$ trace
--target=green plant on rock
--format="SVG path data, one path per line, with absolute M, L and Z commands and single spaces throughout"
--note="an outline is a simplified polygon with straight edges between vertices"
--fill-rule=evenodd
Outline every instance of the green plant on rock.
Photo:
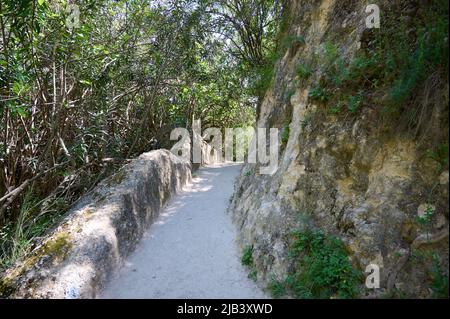
M 241 263 L 245 266 L 249 266 L 247 267 L 253 266 L 253 258 L 252 254 L 253 252 L 253 248 L 252 246 L 248 246 L 244 248 L 243 253 L 241 259 Z
M 260 65 L 254 67 L 252 71 L 251 82 L 251 90 L 256 96 L 260 96 L 264 95 L 266 91 L 270 88 L 273 83 L 275 72 L 275 65 L 277 61 L 280 57 L 280 53 L 274 50 L 267 54 L 267 57 L 264 62 Z
M 434 214 L 434 210 L 432 206 L 431 205 L 427 205 L 425 212 L 423 216 L 418 216 L 416 219 L 419 224 L 425 226 L 427 226 L 431 224 Z
M 436 16 L 437 20 L 433 23 L 435 27 L 424 29 L 422 28 L 418 30 L 418 36 L 416 49 L 411 53 L 409 49 L 409 44 L 405 43 L 398 51 L 401 59 L 397 59 L 397 69 L 400 71 L 389 92 L 392 102 L 399 104 L 403 103 L 412 95 L 415 88 L 425 80 L 435 66 L 448 64 L 445 60 L 445 54 L 448 62 L 448 42 L 446 45 L 441 37 L 448 36 L 448 15 L 446 20 Z
M 432 298 L 443 298 L 448 299 L 449 295 L 449 276 L 441 271 L 439 255 L 435 254 L 433 256 L 432 276 L 433 280 L 431 285 L 432 293 L 433 291 Z
M 326 71 L 331 68 L 332 68 L 336 61 L 339 57 L 339 46 L 332 42 L 328 41 L 324 43 L 322 58 L 323 56 L 323 70 Z
M 289 89 L 285 92 L 284 97 L 283 99 L 285 103 L 290 103 L 290 100 L 295 93 L 295 89 L 291 88 Z
M 361 82 L 369 79 L 373 79 L 380 71 L 379 67 L 380 61 L 380 54 L 376 52 L 372 52 L 368 53 L 363 52 L 352 60 L 348 68 L 349 70 L 343 78 L 345 80 L 349 80 Z M 373 82 L 371 86 L 376 88 L 376 82 Z
M 312 119 L 311 115 L 305 115 L 305 116 L 301 121 L 301 128 L 304 129 L 311 123 Z
M 248 278 L 254 281 L 258 280 L 257 279 L 257 273 L 256 269 L 254 269 L 248 274 Z
M 295 45 L 301 45 L 305 44 L 305 40 L 303 36 L 291 35 L 284 37 L 281 41 L 281 46 L 280 48 L 283 52 L 292 47 Z
M 0 228 L 0 269 L 6 268 L 10 266 L 29 252 L 37 238 L 41 237 L 47 230 L 50 226 L 55 224 L 67 210 L 68 206 L 63 198 L 51 198 L 43 201 L 36 197 L 32 187 L 25 194 L 23 202 L 20 208 L 19 215 L 15 224 L 9 223 Z
M 290 127 L 289 123 L 285 123 L 283 127 L 283 130 L 281 138 L 282 145 L 286 145 L 288 142 L 290 134 Z
M 448 146 L 444 144 L 439 144 L 441 145 L 436 146 L 434 150 L 431 150 L 431 149 L 427 151 L 427 156 L 432 159 L 436 161 L 438 164 L 437 168 L 439 172 L 440 172 L 448 168 L 449 163 L 448 162 L 449 151 Z
M 267 288 L 270 293 L 274 298 L 278 298 L 282 297 L 286 294 L 286 290 L 285 285 L 281 282 L 273 278 L 269 283 L 267 286 Z
M 364 104 L 380 106 L 380 115 L 389 115 L 389 119 L 396 120 L 404 120 L 403 114 L 407 116 L 411 127 L 422 124 L 425 108 L 424 104 L 417 100 L 421 88 L 432 79 L 437 79 L 441 82 L 448 78 L 449 47 L 448 42 L 448 1 L 439 0 L 430 5 L 430 9 L 419 8 L 421 19 L 415 19 L 409 23 L 399 21 L 398 16 L 392 12 L 386 12 L 384 27 L 370 36 L 370 42 L 356 52 L 350 61 L 344 59 L 346 49 L 330 41 L 325 42 L 322 51 L 318 56 L 320 60 L 320 72 L 323 76 L 320 81 L 323 91 L 315 88 L 310 94 L 312 98 L 324 102 L 329 101 L 338 106 L 338 101 L 348 101 L 347 110 L 351 113 L 357 113 L 361 108 L 362 104 L 359 95 L 364 96 Z M 333 107 L 330 113 L 339 113 L 341 108 Z M 323 90 L 327 92 L 324 100 Z M 442 166 L 449 165 L 444 162 Z
M 299 64 L 296 69 L 296 73 L 298 77 L 300 80 L 304 80 L 308 79 L 311 75 L 312 74 L 312 70 L 310 66 L 305 64 Z
M 264 94 L 272 84 L 273 82 L 273 78 L 275 73 L 274 70 L 274 66 L 270 64 L 259 67 L 256 71 L 256 77 L 257 79 L 254 86 L 255 93 L 259 95 Z
M 357 286 L 360 282 L 361 274 L 353 268 L 348 259 L 347 253 L 343 244 L 340 240 L 331 236 L 327 236 L 319 231 L 306 230 L 293 233 L 293 241 L 290 247 L 290 256 L 294 262 L 293 271 L 289 273 L 284 283 L 285 289 L 297 298 L 330 298 L 336 296 L 340 298 L 352 298 L 357 296 L 358 292 Z
M 252 246 L 249 246 L 245 247 L 242 254 L 241 261 L 242 265 L 243 265 L 249 268 L 248 278 L 254 281 L 258 280 L 257 279 L 257 271 L 254 263 L 253 256 L 253 248 Z
M 432 231 L 433 226 L 432 223 L 434 215 L 435 210 L 433 206 L 428 204 L 425 209 L 423 216 L 418 216 L 416 219 L 417 223 L 425 229 L 427 238 L 429 238 L 430 235 Z
M 319 85 L 316 85 L 312 87 L 309 93 L 309 97 L 313 100 L 321 102 L 326 102 L 329 100 L 329 96 L 325 89 L 323 88 Z
M 338 101 L 334 106 L 329 109 L 329 112 L 332 114 L 339 114 L 342 110 L 344 106 L 345 105 L 341 102 L 343 101 Z
M 353 95 L 349 96 L 347 105 L 349 112 L 354 113 L 355 113 L 359 110 L 362 103 L 362 94 L 357 94 L 359 95 Z

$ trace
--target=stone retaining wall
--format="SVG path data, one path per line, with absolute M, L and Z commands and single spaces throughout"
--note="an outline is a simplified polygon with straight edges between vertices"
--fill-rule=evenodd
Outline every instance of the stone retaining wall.
M 160 210 L 170 197 L 191 180 L 191 164 L 181 160 L 166 150 L 158 150 L 143 154 L 123 167 L 114 175 L 100 183 L 91 193 L 86 195 L 79 203 L 68 212 L 66 217 L 59 225 L 23 262 L 9 270 L 0 282 L 0 296 L 14 298 L 94 298 L 114 271 L 134 249 L 148 227 L 157 217 Z

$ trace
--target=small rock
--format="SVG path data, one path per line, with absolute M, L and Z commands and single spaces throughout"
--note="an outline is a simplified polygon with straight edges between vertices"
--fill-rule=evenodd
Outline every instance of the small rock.
M 404 283 L 402 282 L 398 282 L 394 284 L 395 288 L 400 290 L 404 287 Z
M 441 185 L 445 185 L 449 183 L 449 171 L 445 171 L 440 175 L 439 180 L 439 181 Z
M 327 147 L 327 142 L 325 137 L 320 136 L 316 138 L 316 143 L 318 147 L 318 148 L 322 149 Z
M 436 218 L 436 220 L 435 225 L 437 229 L 441 228 L 446 225 L 446 219 L 444 215 L 442 214 L 438 214 Z
M 36 271 L 33 270 L 29 271 L 26 275 L 26 279 L 29 283 L 30 282 L 32 281 L 34 276 L 35 276 L 35 272 Z
M 378 253 L 370 262 L 370 264 L 374 264 L 381 268 L 385 267 L 384 266 L 384 262 L 383 257 L 381 254 L 381 253 Z

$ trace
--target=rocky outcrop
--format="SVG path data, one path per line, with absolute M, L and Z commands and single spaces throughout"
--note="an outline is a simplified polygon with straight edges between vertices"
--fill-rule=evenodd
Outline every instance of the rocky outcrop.
M 433 90 L 419 95 L 435 102 L 423 106 L 427 109 L 426 132 L 421 137 L 397 126 L 395 122 L 386 125 L 382 120 L 376 104 L 362 108 L 356 115 L 349 112 L 345 115 L 328 111 L 333 105 L 313 91 L 324 75 L 319 65 L 326 63 L 325 46 L 332 41 L 339 41 L 339 55 L 345 63 L 363 49 L 368 36 L 364 22 L 366 1 L 291 1 L 287 33 L 301 40 L 284 51 L 276 67 L 273 85 L 267 92 L 258 115 L 258 127 L 277 127 L 289 134 L 285 142 L 280 137 L 281 151 L 279 168 L 274 175 L 258 175 L 258 164 L 246 164 L 235 186 L 235 193 L 229 210 L 240 230 L 241 247 L 251 247 L 258 280 L 267 283 L 273 279 L 284 280 L 292 267 L 292 260 L 289 256 L 289 234 L 295 229 L 316 228 L 343 240 L 352 264 L 363 273 L 369 263 L 377 264 L 381 271 L 381 289 L 365 289 L 362 279 L 360 297 L 382 297 L 395 290 L 407 296 L 425 298 L 431 296 L 432 269 L 437 262 L 444 276 L 448 276 L 448 163 L 441 166 L 435 156 L 428 156 L 426 152 L 441 144 L 448 146 L 448 83 L 434 82 Z M 400 19 L 409 1 L 389 2 L 382 2 Z M 307 71 L 299 70 L 299 64 L 312 66 Z M 307 79 L 298 79 L 306 73 L 311 73 Z M 427 211 L 429 219 L 421 223 Z
M 165 149 L 142 154 L 139 158 L 133 160 L 114 175 L 101 183 L 89 194 L 84 197 L 66 216 L 56 229 L 21 263 L 8 271 L 0 284 L 0 295 L 16 298 L 94 298 L 112 273 L 133 250 L 147 228 L 157 217 L 161 208 L 173 194 L 191 180 L 191 164 L 183 161 Z

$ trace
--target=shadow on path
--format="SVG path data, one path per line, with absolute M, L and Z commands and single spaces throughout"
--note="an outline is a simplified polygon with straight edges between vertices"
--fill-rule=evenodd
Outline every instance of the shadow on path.
M 169 202 L 153 225 L 149 229 L 136 250 L 127 260 L 124 266 L 105 288 L 102 298 L 266 298 L 265 294 L 247 276 L 247 272 L 240 263 L 240 253 L 235 242 L 237 234 L 230 217 L 226 212 L 228 201 L 233 191 L 233 183 L 241 168 L 239 164 L 220 164 L 215 166 L 206 167 L 199 170 L 191 185 L 186 186 L 184 190 Z

